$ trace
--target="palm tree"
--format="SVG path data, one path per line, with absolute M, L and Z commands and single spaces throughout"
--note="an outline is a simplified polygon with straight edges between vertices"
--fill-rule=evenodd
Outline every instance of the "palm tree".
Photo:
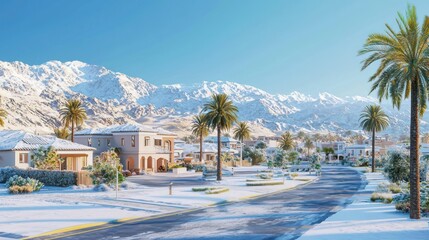
M 385 34 L 370 34 L 363 48 L 359 53 L 361 55 L 366 54 L 370 54 L 368 58 L 363 62 L 362 70 L 366 68 L 373 63 L 377 62 L 381 63 L 378 68 L 369 81 L 373 82 L 371 92 L 377 89 L 377 93 L 380 101 L 385 97 L 390 97 L 394 106 L 399 109 L 403 98 L 405 99 L 410 98 L 411 102 L 410 127 L 410 217 L 413 219 L 420 219 L 419 156 L 419 117 L 423 116 L 427 106 L 429 73 L 429 48 L 428 44 L 429 36 L 429 17 L 425 16 L 423 24 L 419 27 L 415 6 L 409 6 L 405 16 L 400 14 L 396 21 L 400 30 L 396 31 L 386 24 L 387 29 Z
M 311 155 L 310 154 L 310 150 L 314 148 L 314 145 L 311 139 L 307 137 L 304 141 L 304 146 L 307 150 L 307 156 Z
M 287 151 L 292 150 L 294 148 L 295 144 L 292 134 L 288 131 L 284 133 L 283 133 L 280 138 L 279 141 L 279 147 L 284 150 Z
M 227 94 L 221 93 L 223 94 L 216 94 L 212 95 L 211 101 L 205 104 L 202 110 L 205 114 L 205 121 L 208 127 L 212 129 L 217 129 L 218 158 L 217 165 L 217 179 L 219 182 L 222 178 L 222 173 L 220 157 L 221 157 L 221 135 L 222 131 L 229 131 L 234 123 L 237 122 L 238 116 L 237 117 L 238 109 L 232 102 L 229 98 Z
M 7 113 L 6 110 L 0 108 L 0 126 L 3 127 L 5 123 L 5 118 L 7 117 Z
M 192 134 L 199 138 L 200 142 L 200 150 L 199 161 L 202 162 L 202 157 L 203 151 L 202 146 L 203 148 L 203 138 L 207 136 L 209 134 L 209 130 L 205 121 L 205 116 L 204 114 L 201 114 L 194 116 L 192 122 Z
M 65 126 L 66 127 L 70 127 L 71 125 L 71 140 L 73 143 L 74 139 L 74 128 L 83 124 L 84 120 L 87 119 L 86 111 L 85 110 L 82 106 L 82 104 L 80 100 L 76 99 L 68 99 L 63 108 L 60 109 L 60 114 L 61 120 Z
M 372 172 L 375 172 L 375 133 L 378 132 L 382 131 L 388 127 L 389 125 L 389 119 L 388 117 L 381 108 L 380 106 L 374 105 L 369 105 L 365 107 L 360 116 L 360 125 L 365 131 L 372 132 Z
M 56 128 L 54 129 L 54 133 L 56 137 L 62 139 L 67 139 L 65 140 L 69 139 L 70 135 L 70 134 L 69 130 L 65 127 L 61 128 Z
M 239 140 L 241 144 L 240 151 L 240 164 L 242 167 L 242 159 L 243 145 L 243 141 L 251 138 L 251 131 L 249 125 L 245 122 L 238 122 L 237 126 L 234 131 L 234 138 Z
M 296 136 L 297 139 L 300 140 L 304 140 L 307 136 L 307 134 L 303 131 L 299 131 Z

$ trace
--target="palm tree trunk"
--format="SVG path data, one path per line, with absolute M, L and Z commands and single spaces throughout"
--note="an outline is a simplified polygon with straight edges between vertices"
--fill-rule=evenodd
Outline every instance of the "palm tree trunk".
M 221 181 L 222 179 L 222 171 L 221 166 L 222 168 L 221 161 L 221 131 L 220 126 L 217 126 L 217 137 L 218 149 L 217 166 L 217 181 Z
M 202 161 L 202 151 L 203 137 L 201 132 L 200 134 L 200 154 L 199 158 L 200 164 Z
M 411 89 L 411 110 L 410 133 L 410 219 L 420 219 L 420 202 L 419 169 L 419 117 L 418 88 L 417 81 L 413 81 Z
M 71 141 L 74 142 L 74 121 L 72 121 L 71 132 Z
M 243 155 L 242 157 L 243 149 L 243 140 L 242 138 L 240 145 L 241 145 L 240 148 L 240 165 L 242 168 L 243 164 L 242 166 Z
M 372 132 L 372 164 L 371 168 L 372 172 L 375 172 L 375 129 L 373 129 Z

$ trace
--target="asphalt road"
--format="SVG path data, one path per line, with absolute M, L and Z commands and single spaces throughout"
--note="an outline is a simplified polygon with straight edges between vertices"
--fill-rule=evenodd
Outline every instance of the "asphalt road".
M 296 239 L 315 224 L 319 223 L 334 213 L 338 206 L 344 206 L 350 202 L 350 198 L 363 184 L 359 174 L 350 169 L 338 167 L 328 167 L 323 170 L 323 174 L 320 180 L 296 189 L 259 198 L 240 202 L 223 204 L 208 208 L 177 214 L 124 223 L 114 223 L 101 227 L 52 236 L 57 239 L 190 239 Z

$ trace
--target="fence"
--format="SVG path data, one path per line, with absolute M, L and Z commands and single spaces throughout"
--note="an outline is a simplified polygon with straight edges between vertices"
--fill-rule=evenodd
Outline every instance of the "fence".
M 77 185 L 93 185 L 92 179 L 88 171 L 78 171 L 77 174 Z

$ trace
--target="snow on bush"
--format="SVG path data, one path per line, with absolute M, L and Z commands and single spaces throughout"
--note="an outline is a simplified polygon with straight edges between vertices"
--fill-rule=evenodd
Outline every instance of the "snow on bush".
M 118 182 L 121 183 L 125 180 L 124 176 L 121 172 L 122 168 L 119 157 L 117 155 L 113 150 L 101 153 L 99 157 L 98 155 L 96 158 L 93 166 L 88 166 L 87 170 L 89 170 L 94 185 L 106 184 L 109 185 L 116 184 L 116 179 L 118 175 Z
M 409 186 L 407 185 L 402 188 L 402 192 L 394 196 L 393 201 L 395 204 L 396 209 L 405 212 L 409 212 L 410 206 L 410 199 Z M 420 202 L 421 212 L 427 215 L 429 212 L 429 182 L 425 181 L 427 182 L 421 182 L 420 185 Z
M 382 193 L 374 192 L 371 196 L 370 200 L 373 202 L 377 202 L 390 203 L 393 201 L 393 195 L 389 193 Z
M 108 185 L 103 183 L 104 184 L 99 184 L 95 186 L 94 186 L 93 190 L 94 188 L 94 191 L 108 192 L 114 190 L 114 188 L 113 188 Z
M 229 191 L 229 188 L 221 187 L 195 187 L 191 189 L 193 190 L 191 191 L 198 192 L 205 192 L 207 194 L 216 194 L 224 192 Z
M 8 189 L 10 194 L 30 193 L 34 191 L 38 191 L 44 186 L 43 183 L 35 179 L 29 178 L 30 177 L 24 178 L 22 177 L 17 175 L 13 175 L 15 176 L 10 177 L 6 183 L 5 185 Z
M 219 187 L 220 188 L 210 189 L 206 190 L 205 193 L 208 194 L 217 194 L 229 191 L 229 188 Z
M 76 184 L 77 173 L 70 171 L 43 170 L 33 169 L 24 169 L 12 168 L 8 167 L 6 168 L 0 168 L 0 182 L 3 183 L 7 181 L 11 177 L 15 175 L 22 176 L 20 177 L 27 178 L 27 177 L 41 181 L 44 185 L 49 186 L 68 187 Z
M 246 185 L 249 186 L 261 186 L 278 185 L 282 185 L 284 184 L 283 181 L 257 181 L 255 182 L 246 182 Z

